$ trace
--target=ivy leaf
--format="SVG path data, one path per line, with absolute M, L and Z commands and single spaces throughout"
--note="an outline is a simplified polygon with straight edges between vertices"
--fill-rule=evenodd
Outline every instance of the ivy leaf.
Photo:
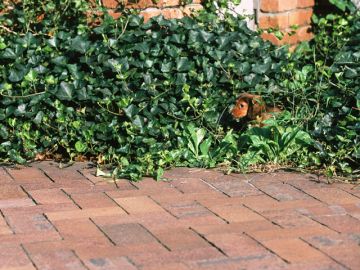
M 0 137 L 3 139 L 7 139 L 9 135 L 9 133 L 7 129 L 4 125 L 0 124 Z
M 264 64 L 257 64 L 253 65 L 252 70 L 254 72 L 258 74 L 264 74 L 270 69 L 271 65 L 271 63 L 268 63 Z
M 358 77 L 358 73 L 357 73 L 356 69 L 354 69 L 347 67 L 347 69 L 345 73 L 345 77 L 350 79 Z
M 82 36 L 78 36 L 72 40 L 71 44 L 71 48 L 74 50 L 84 54 L 89 50 L 90 46 L 90 42 L 83 37 Z
M 131 104 L 131 105 L 124 109 L 124 111 L 127 117 L 131 119 L 133 119 L 135 115 L 137 115 L 139 111 L 139 110 L 135 105 Z
M 18 105 L 18 106 L 14 113 L 16 117 L 17 116 L 24 115 L 26 112 L 27 105 L 23 103 L 23 104 Z
M 25 80 L 30 82 L 34 82 L 36 79 L 38 74 L 34 69 L 30 69 L 30 70 L 26 76 L 25 75 Z
M 86 151 L 87 149 L 87 145 L 80 141 L 77 141 L 75 144 L 75 148 L 77 152 L 82 153 Z
M 8 78 L 11 82 L 18 82 L 22 80 L 24 78 L 25 72 L 24 70 L 12 69 L 10 70 L 10 74 Z
M 48 39 L 47 42 L 50 46 L 55 47 L 55 48 L 58 47 L 59 43 L 57 38 L 55 37 Z
M 180 72 L 189 71 L 192 67 L 192 63 L 188 60 L 189 59 L 185 57 L 181 57 L 176 60 L 176 69 Z
M 73 85 L 66 82 L 61 82 L 60 85 L 60 87 L 57 92 L 56 95 L 60 100 L 72 100 L 73 97 L 74 87 Z
M 2 53 L 2 57 L 8 59 L 15 59 L 17 58 L 17 54 L 10 48 L 6 48 L 4 52 Z
M 161 65 L 161 71 L 165 73 L 167 73 L 171 71 L 172 67 L 172 63 L 170 62 L 163 62 Z
M 44 116 L 44 112 L 43 111 L 39 111 L 36 115 L 33 121 L 35 124 L 40 125 Z

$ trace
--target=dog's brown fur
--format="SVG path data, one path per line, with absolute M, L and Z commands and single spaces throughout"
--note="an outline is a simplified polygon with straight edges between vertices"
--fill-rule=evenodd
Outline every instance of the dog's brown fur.
M 267 106 L 260 95 L 255 95 L 247 93 L 242 93 L 238 98 L 234 107 L 231 111 L 231 113 L 234 119 L 238 119 L 246 117 L 249 120 L 254 120 L 260 123 L 267 119 L 268 119 L 274 116 L 274 113 L 278 113 L 282 111 L 276 107 L 271 107 Z

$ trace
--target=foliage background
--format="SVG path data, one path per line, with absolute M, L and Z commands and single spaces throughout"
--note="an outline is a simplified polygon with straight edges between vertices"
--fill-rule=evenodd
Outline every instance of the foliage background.
M 164 169 L 174 166 L 224 167 L 228 170 L 246 170 L 262 164 L 320 169 L 329 175 L 345 175 L 356 177 L 360 163 L 359 134 L 360 125 L 359 54 L 359 15 L 347 1 L 333 1 L 339 11 L 325 17 L 314 18 L 316 37 L 312 43 L 300 45 L 296 52 L 290 54 L 286 46 L 278 48 L 263 40 L 247 28 L 244 21 L 229 14 L 221 21 L 210 6 L 195 18 L 168 21 L 158 17 L 145 24 L 137 15 L 124 13 L 118 20 L 114 20 L 103 10 L 90 6 L 87 1 L 47 1 L 2 2 L 0 49 L 0 160 L 7 162 L 23 163 L 28 160 L 50 157 L 61 159 L 94 159 L 102 167 L 111 167 L 113 176 L 130 178 L 136 180 L 145 174 L 161 178 Z M 285 111 L 278 119 L 272 120 L 264 127 L 249 127 L 245 121 L 236 124 L 227 112 L 240 92 L 260 93 L 270 105 L 281 106 Z

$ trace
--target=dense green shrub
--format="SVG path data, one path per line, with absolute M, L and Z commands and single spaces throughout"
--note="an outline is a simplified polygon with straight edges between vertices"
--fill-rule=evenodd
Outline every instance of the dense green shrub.
M 293 119 L 300 124 L 307 125 L 306 129 L 316 141 L 315 145 L 319 151 L 320 160 L 329 175 L 333 175 L 337 173 L 359 175 L 360 159 L 360 78 L 360 66 L 359 62 L 360 56 L 360 12 L 355 10 L 350 1 L 333 1 L 344 10 L 335 11 L 322 17 L 314 16 L 314 29 L 315 39 L 309 44 L 303 44 L 293 56 L 293 60 L 288 69 L 289 79 L 285 80 L 282 85 L 290 92 L 289 96 L 294 100 Z
M 212 167 L 221 164 L 230 169 L 245 169 L 250 165 L 269 162 L 304 167 L 312 165 L 335 168 L 330 170 L 352 173 L 351 168 L 358 163 L 358 111 L 354 111 L 356 98 L 347 96 L 359 85 L 357 81 L 348 81 L 340 94 L 326 91 L 333 81 L 323 81 L 328 71 L 331 78 L 341 79 L 347 72 L 345 66 L 314 63 L 308 55 L 316 50 L 305 49 L 290 56 L 286 47 L 276 48 L 248 29 L 244 21 L 228 16 L 223 22 L 214 14 L 204 13 L 195 19 L 168 20 L 158 17 L 145 24 L 137 15 L 125 15 L 116 21 L 105 14 L 101 24 L 94 27 L 87 27 L 88 18 L 79 14 L 76 8 L 84 1 L 73 1 L 74 5 L 65 6 L 67 11 L 55 18 L 41 17 L 54 1 L 59 4 L 72 2 L 47 0 L 29 15 L 21 4 L 0 16 L 1 29 L 0 48 L 0 155 L 1 161 L 22 163 L 45 153 L 52 156 L 59 155 L 63 158 L 96 157 L 99 164 L 108 164 L 116 168 L 113 175 L 138 179 L 143 175 L 151 175 L 160 178 L 164 168 L 172 166 L 189 166 Z M 234 123 L 229 116 L 228 110 L 238 94 L 245 91 L 262 94 L 269 104 L 282 104 L 286 112 L 278 119 L 261 128 L 247 128 L 246 123 Z M 332 129 L 336 125 L 343 133 L 346 143 L 336 145 L 338 133 Z M 349 123 L 353 123 L 355 133 L 347 133 Z M 338 98 L 344 106 L 329 105 Z M 68 19 L 76 16 L 77 24 L 69 24 Z M 333 139 L 326 134 L 336 132 Z M 338 154 L 346 149 L 346 156 Z M 315 145 L 319 154 L 313 152 Z

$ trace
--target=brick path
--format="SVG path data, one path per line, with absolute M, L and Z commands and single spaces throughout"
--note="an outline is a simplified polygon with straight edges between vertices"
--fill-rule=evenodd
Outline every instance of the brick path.
M 60 169 L 48 162 L 40 162 L 26 168 L 18 169 L 0 167 L 0 270 L 57 269 L 155 270 L 250 269 L 286 269 L 317 270 L 360 269 L 360 186 L 341 184 L 328 185 L 313 176 L 290 173 L 240 175 L 225 175 L 211 170 L 178 168 L 165 173 L 170 182 L 158 182 L 148 179 L 134 183 L 121 180 L 116 183 L 92 176 L 94 170 L 81 163 L 65 169 Z

